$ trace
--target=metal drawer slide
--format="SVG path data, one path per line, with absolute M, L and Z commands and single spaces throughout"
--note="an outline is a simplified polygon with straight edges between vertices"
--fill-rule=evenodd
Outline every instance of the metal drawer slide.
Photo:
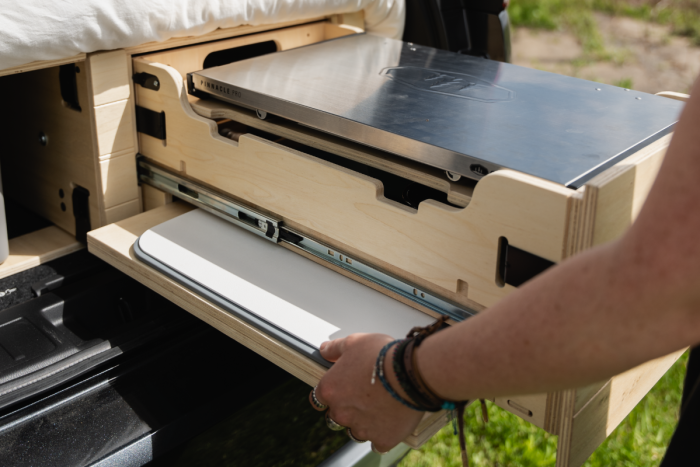
M 182 177 L 174 172 L 155 165 L 140 157 L 138 161 L 139 181 L 171 194 L 227 221 L 274 243 L 284 242 L 353 274 L 361 277 L 415 302 L 437 313 L 448 316 L 455 321 L 462 321 L 476 312 L 456 305 L 440 297 L 422 290 L 414 285 L 353 258 L 346 254 L 285 226 L 281 220 L 271 217 Z

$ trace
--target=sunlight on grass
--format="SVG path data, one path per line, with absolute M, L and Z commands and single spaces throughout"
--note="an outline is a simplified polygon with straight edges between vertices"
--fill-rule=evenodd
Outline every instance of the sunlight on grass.
M 592 15 L 593 10 L 611 14 L 627 16 L 671 26 L 672 33 L 689 37 L 696 45 L 700 45 L 700 2 L 692 0 L 638 0 L 632 1 L 610 0 L 513 0 L 509 8 L 510 19 L 514 26 L 548 29 L 568 29 L 575 34 L 581 43 L 586 53 L 600 60 L 609 59 L 601 37 Z
M 614 85 L 623 88 L 628 89 L 632 89 L 633 87 L 633 82 L 631 78 L 624 78 L 612 84 Z
M 590 8 L 585 0 L 514 0 L 508 9 L 512 25 L 546 29 L 567 29 L 574 33 L 583 47 L 584 53 L 592 59 L 601 60 L 610 58 Z
M 686 352 L 589 459 L 584 467 L 634 466 L 643 467 L 657 466 L 662 458 L 677 422 L 687 358 Z M 483 425 L 478 404 L 474 404 L 466 412 L 467 443 L 471 467 L 499 467 L 514 466 L 533 467 L 554 466 L 556 459 L 556 437 L 489 403 L 490 423 Z M 458 438 L 453 434 L 451 424 L 439 432 L 420 450 L 411 452 L 399 465 L 403 467 L 461 467 Z

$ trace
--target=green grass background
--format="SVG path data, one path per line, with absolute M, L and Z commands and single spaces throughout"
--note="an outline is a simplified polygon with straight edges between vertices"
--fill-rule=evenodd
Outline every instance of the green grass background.
M 512 25 L 546 29 L 568 29 L 575 33 L 586 51 L 599 58 L 605 58 L 605 47 L 596 27 L 592 12 L 596 11 L 617 15 L 623 15 L 670 26 L 673 33 L 689 37 L 696 45 L 700 45 L 700 1 L 695 0 L 567 0 L 512 0 L 508 10 Z
M 630 16 L 643 20 L 669 25 L 674 34 L 687 36 L 700 46 L 700 1 L 682 0 L 636 0 L 630 1 L 608 0 L 512 0 L 509 9 L 512 25 L 546 29 L 563 29 L 574 33 L 584 49 L 586 60 L 618 60 L 616 56 L 608 51 L 597 28 L 593 11 Z M 585 467 L 639 467 L 656 466 L 660 463 L 677 423 L 687 360 L 687 351 L 587 461 Z M 467 446 L 472 467 L 501 467 L 514 466 L 535 467 L 554 466 L 556 458 L 556 437 L 489 403 L 490 422 L 484 426 L 481 419 L 479 404 L 472 405 L 466 412 Z M 400 467 L 461 467 L 458 439 L 450 426 L 446 426 L 419 450 L 413 451 L 400 463 Z M 616 85 L 632 88 L 631 80 L 624 80 Z
M 687 360 L 686 352 L 588 460 L 585 467 L 638 467 L 657 466 L 662 458 L 675 428 L 677 421 Z M 468 449 L 471 467 L 500 467 L 515 466 L 534 467 L 555 466 L 557 438 L 488 402 L 490 420 L 488 424 L 482 423 L 479 404 L 472 404 L 465 415 Z M 413 451 L 400 463 L 400 467 L 462 467 L 458 441 L 450 425 L 441 430 L 419 450 Z

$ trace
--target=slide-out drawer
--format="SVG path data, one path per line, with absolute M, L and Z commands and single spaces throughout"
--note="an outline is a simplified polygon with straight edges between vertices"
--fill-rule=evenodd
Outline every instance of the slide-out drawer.
M 154 112 L 165 112 L 166 140 L 138 133 L 139 152 L 155 163 L 280 218 L 287 225 L 411 281 L 430 291 L 478 311 L 493 304 L 516 288 L 497 274 L 502 238 L 514 246 L 554 263 L 580 251 L 618 237 L 636 216 L 656 173 L 669 138 L 656 142 L 590 181 L 585 187 L 575 192 L 523 174 L 503 170 L 483 178 L 473 190 L 459 191 L 459 186 L 439 180 L 439 175 L 402 165 L 355 144 L 319 134 L 281 120 L 259 121 L 254 112 L 188 97 L 182 82 L 184 72 L 195 70 L 189 65 L 176 65 L 154 55 L 134 59 L 134 71 L 155 76 L 160 84 L 157 90 L 136 86 L 136 104 Z M 559 436 L 558 465 L 580 465 L 644 395 L 679 355 L 675 354 L 641 366 L 608 381 L 556 393 L 496 399 L 497 405 Z M 322 376 L 326 367 L 251 325 L 136 259 L 132 244 L 145 231 L 192 209 L 183 203 L 167 205 L 92 232 L 89 236 L 89 250 L 311 385 Z M 450 206 L 433 200 L 414 208 L 401 207 L 384 196 L 382 183 L 326 160 L 320 160 L 300 145 L 329 152 L 422 183 L 447 194 Z M 446 421 L 439 416 L 425 421 L 409 442 L 417 446 Z M 268 135 L 245 132 L 234 140 L 221 133 L 223 120 L 240 123 Z M 151 195 L 162 200 L 162 195 L 143 185 L 145 207 Z M 292 142 L 280 144 L 276 136 Z M 182 49 L 180 59 L 189 54 Z
M 172 203 L 88 233 L 88 245 L 91 252 L 162 295 L 219 330 L 245 345 L 310 385 L 315 385 L 327 370 L 328 364 L 289 340 L 281 333 L 270 332 L 257 326 L 244 316 L 238 315 L 215 300 L 185 285 L 171 274 L 161 272 L 137 257 L 139 247 L 134 248 L 138 238 L 151 229 L 184 214 L 191 215 L 192 207 L 184 203 Z M 394 327 L 380 316 L 372 318 L 370 313 L 356 313 L 360 328 L 373 331 L 375 323 L 383 332 L 394 333 L 400 338 L 416 320 L 424 324 L 432 319 L 414 309 L 396 302 L 392 312 L 399 322 L 402 318 L 401 306 L 407 315 L 406 323 L 397 323 Z M 446 423 L 446 413 L 428 414 L 411 438 L 405 441 L 415 447 L 420 445 Z M 292 255 L 292 260 L 309 262 L 308 266 L 322 268 L 310 260 L 291 253 L 281 246 L 273 245 L 256 237 L 264 248 L 268 266 L 274 269 L 274 248 L 278 248 L 281 255 Z M 157 254 L 157 248 L 152 247 L 153 236 L 146 235 L 139 245 L 150 254 Z M 367 288 L 361 295 L 375 294 L 377 301 L 392 300 Z M 218 230 L 235 229 L 244 235 L 252 235 L 233 225 L 226 223 Z M 357 282 L 343 278 L 349 288 L 358 287 Z M 233 242 L 225 246 L 231 251 L 235 251 L 237 245 Z M 236 292 L 232 291 L 229 298 L 236 301 Z M 336 273 L 324 269 L 324 273 L 335 275 Z M 278 306 L 284 306 L 284 300 L 278 300 Z M 348 310 L 348 303 L 338 306 Z M 254 308 L 255 304 L 248 303 L 247 308 Z M 214 217 L 217 222 L 224 222 Z M 369 306 L 365 299 L 364 306 Z

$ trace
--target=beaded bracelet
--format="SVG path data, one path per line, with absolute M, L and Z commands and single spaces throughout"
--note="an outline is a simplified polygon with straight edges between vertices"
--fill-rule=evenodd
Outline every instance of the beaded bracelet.
M 414 359 L 416 349 L 425 338 L 433 334 L 442 328 L 447 320 L 447 316 L 443 316 L 431 325 L 424 327 L 414 327 L 408 334 L 406 340 L 395 340 L 384 346 L 379 354 L 373 371 L 371 383 L 375 384 L 375 376 L 378 376 L 384 387 L 391 396 L 405 406 L 418 411 L 435 411 L 442 409 L 450 411 L 455 433 L 459 435 L 459 442 L 463 466 L 468 467 L 468 459 L 464 429 L 464 413 L 468 401 L 451 401 L 445 400 L 436 395 L 421 377 Z M 384 360 L 389 349 L 397 344 L 392 359 L 393 367 L 397 380 L 412 402 L 406 400 L 397 394 L 387 381 L 384 375 Z M 480 399 L 484 421 L 489 420 L 484 400 Z
M 397 345 L 394 349 L 392 362 L 396 377 L 400 385 L 409 398 L 425 411 L 434 412 L 441 410 L 443 401 L 438 398 L 431 392 L 422 390 L 420 386 L 415 384 L 414 379 L 410 373 L 412 368 L 405 364 L 406 349 L 415 345 L 415 339 L 406 339 Z
M 396 344 L 402 342 L 402 340 L 395 340 L 385 345 L 381 350 L 377 358 L 375 366 L 372 375 L 371 384 L 375 384 L 375 377 L 378 377 L 384 387 L 393 398 L 405 406 L 417 411 L 424 411 L 423 409 L 409 402 L 396 393 L 386 379 L 384 373 L 384 361 L 386 354 L 391 347 Z

